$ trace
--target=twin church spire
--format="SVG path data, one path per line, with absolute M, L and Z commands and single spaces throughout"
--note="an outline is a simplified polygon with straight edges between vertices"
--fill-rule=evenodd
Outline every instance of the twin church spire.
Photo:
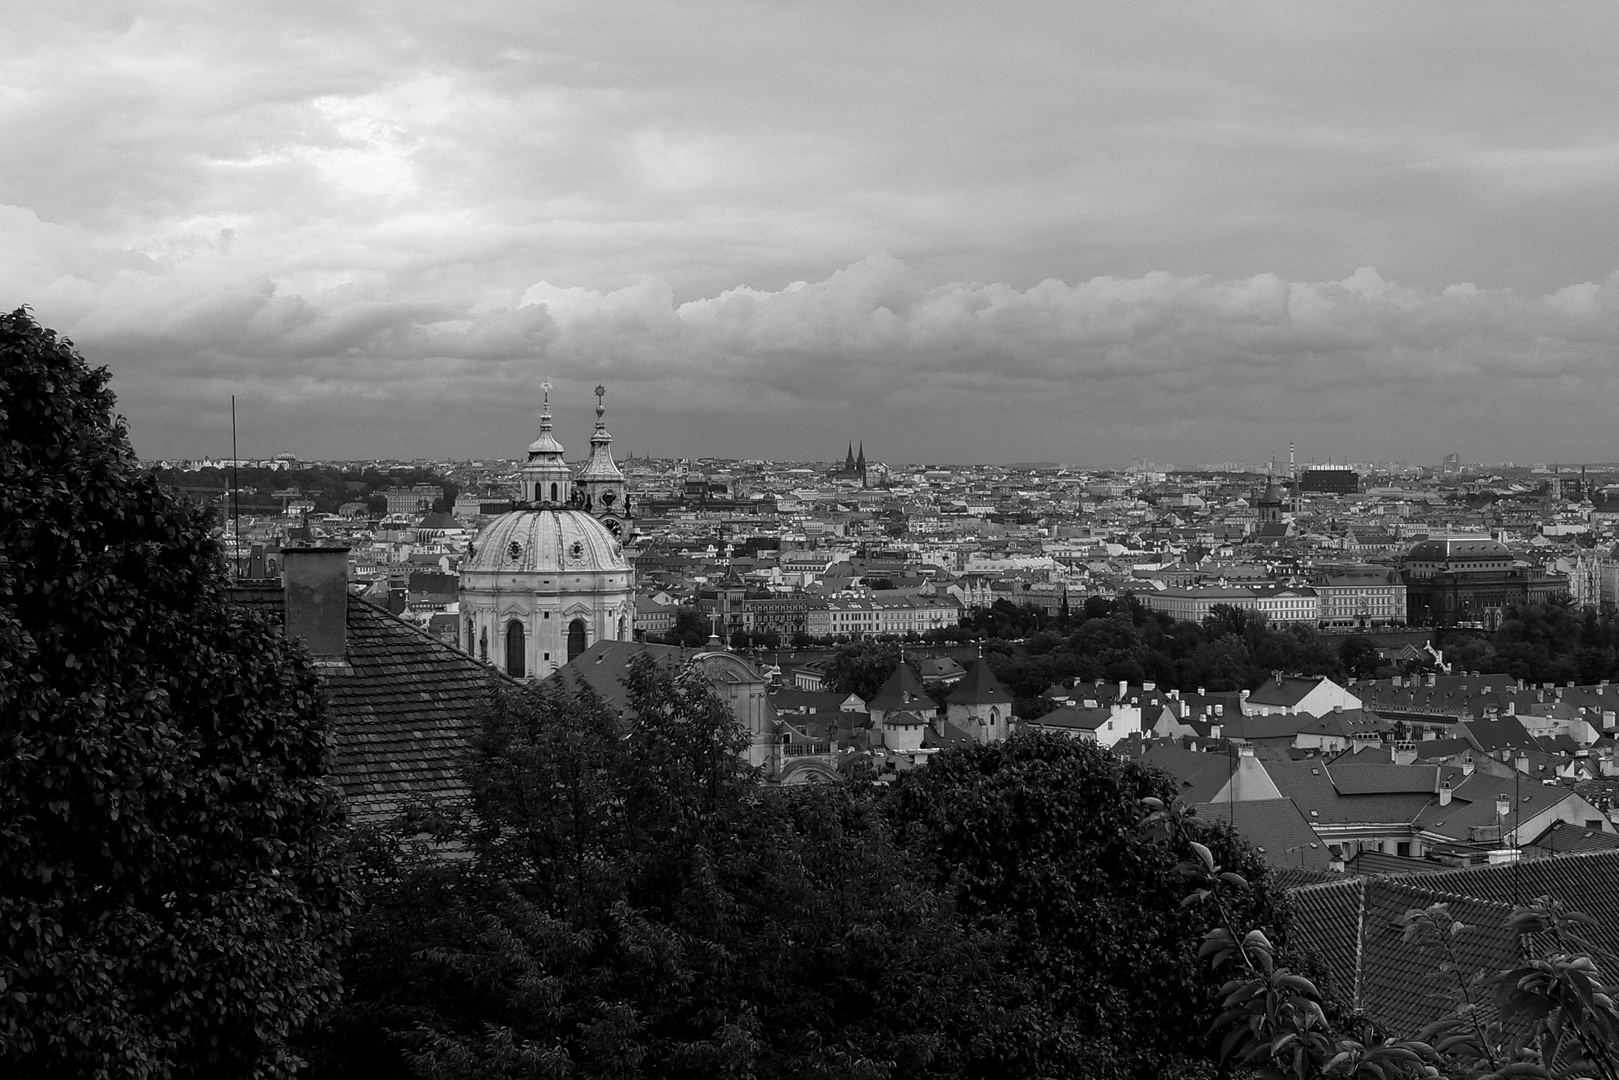
M 615 536 L 620 536 L 631 517 L 625 477 L 613 459 L 611 450 L 612 436 L 606 431 L 603 400 L 606 390 L 601 384 L 594 389 L 597 399 L 595 428 L 590 440 L 592 453 L 577 474 L 565 461 L 563 447 L 553 433 L 550 397 L 551 384 L 542 382 L 543 401 L 539 437 L 528 446 L 526 459 L 520 471 L 521 499 L 537 508 L 586 510 L 602 520 Z

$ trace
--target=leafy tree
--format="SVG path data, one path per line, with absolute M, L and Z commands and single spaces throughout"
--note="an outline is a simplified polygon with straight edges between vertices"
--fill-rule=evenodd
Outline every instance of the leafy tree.
M 1340 658 L 1343 666 L 1350 675 L 1357 678 L 1374 678 L 1383 664 L 1373 640 L 1365 635 L 1356 634 L 1346 638 L 1339 647 Z
M 892 641 L 854 641 L 841 646 L 827 662 L 823 672 L 823 682 L 827 689 L 842 694 L 856 694 L 865 699 L 871 699 L 891 675 L 901 660 L 900 647 Z M 917 663 L 912 659 L 908 661 L 915 670 Z
M 642 657 L 627 678 L 628 727 L 585 688 L 571 695 L 545 685 L 514 691 L 491 716 L 472 764 L 473 814 L 463 821 L 420 813 L 367 853 L 369 910 L 358 925 L 346 972 L 353 994 L 313 1053 L 318 1077 L 372 1075 L 379 1069 L 428 1076 L 870 1077 L 972 1074 L 992 1033 L 1020 1031 L 1016 1006 L 1038 995 L 1003 959 L 1001 934 L 965 932 L 908 853 L 894 844 L 877 792 L 862 783 L 764 790 L 737 758 L 747 736 L 699 673 L 669 670 Z M 458 841 L 465 859 L 431 859 L 410 839 L 428 832 Z
M 665 640 L 672 644 L 679 644 L 694 648 L 700 647 L 707 642 L 713 631 L 712 624 L 696 608 L 686 605 L 682 605 L 676 608 L 671 629 L 665 633 Z
M 302 653 L 262 618 L 228 608 L 222 598 L 221 556 L 205 512 L 165 491 L 137 466 L 102 369 L 91 369 L 72 347 L 20 309 L 0 318 L 0 744 L 0 1056 L 13 1076 L 277 1076 L 293 1071 L 288 1036 L 332 1005 L 339 992 L 335 958 L 349 897 L 330 839 L 340 807 L 325 781 L 330 747 L 315 675 Z
M 1220 1039 L 1221 1063 L 1266 1078 L 1302 1080 L 1331 1077 L 1373 1080 L 1422 1080 L 1441 1076 L 1469 1080 L 1550 1080 L 1554 1077 L 1596 1077 L 1619 1080 L 1619 1011 L 1595 961 L 1614 959 L 1590 938 L 1596 921 L 1544 895 L 1513 909 L 1507 921 L 1524 953 L 1515 966 L 1496 972 L 1467 970 L 1460 960 L 1455 939 L 1471 929 L 1452 917 L 1445 902 L 1408 910 L 1402 920 L 1405 944 L 1429 955 L 1450 1011 L 1404 1039 L 1378 1031 L 1360 1014 L 1334 1020 L 1316 983 L 1293 968 L 1249 907 L 1255 887 L 1207 844 L 1208 832 L 1177 801 L 1145 798 L 1142 831 L 1170 850 L 1184 852 L 1182 867 L 1191 888 L 1182 905 L 1214 911 L 1217 923 L 1207 931 L 1197 956 L 1227 979 L 1211 1034 Z
M 1161 773 L 1126 761 L 1094 743 L 1051 735 L 1020 735 L 1002 744 L 944 751 L 901 783 L 889 812 L 909 847 L 931 865 L 935 887 L 946 891 L 969 927 L 1000 927 L 1010 934 L 1009 960 L 1044 990 L 1041 1034 L 1005 1047 L 1007 1075 L 1061 1074 L 1155 1076 L 1199 1068 L 1193 1061 L 1203 1049 L 1186 1037 L 1213 1016 L 1218 982 L 1188 961 L 1212 923 L 1208 914 L 1183 907 L 1179 854 L 1144 839 L 1137 829 L 1143 798 L 1171 798 L 1176 785 Z M 1259 858 L 1228 829 L 1212 828 L 1205 839 L 1220 857 L 1256 882 L 1241 910 L 1250 920 L 1274 919 L 1274 902 Z M 1083 1059 L 1093 1055 L 1110 1063 L 1105 1069 Z

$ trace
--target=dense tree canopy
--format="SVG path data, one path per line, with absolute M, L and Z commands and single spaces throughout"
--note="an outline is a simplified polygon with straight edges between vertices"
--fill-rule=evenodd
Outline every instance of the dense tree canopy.
M 856 694 L 869 701 L 892 674 L 901 660 L 900 645 L 891 641 L 856 641 L 841 645 L 826 663 L 823 672 L 823 685 L 827 690 L 844 694 Z M 908 661 L 915 670 L 916 664 L 913 659 Z
M 330 750 L 315 677 L 299 650 L 259 618 L 228 609 L 221 599 L 220 555 L 203 511 L 170 495 L 136 466 L 102 369 L 91 369 L 71 347 L 20 310 L 0 318 L 0 762 L 0 1057 L 11 1076 L 271 1076 L 289 1072 L 288 1035 L 330 1005 L 337 993 L 336 951 L 348 896 L 330 847 L 339 804 L 324 780 Z
M 314 1051 L 315 1076 L 355 1076 L 408 1066 L 428 1076 L 880 1077 L 931 1070 L 958 1074 L 973 1052 L 965 1037 L 1005 1011 L 994 992 L 996 938 L 965 933 L 892 835 L 869 789 L 853 784 L 767 792 L 736 756 L 746 736 L 700 674 L 671 672 L 642 658 L 628 679 L 630 728 L 585 689 L 570 695 L 542 685 L 512 692 L 491 719 L 472 768 L 472 815 L 438 823 L 471 857 L 461 861 L 416 857 L 398 835 L 368 849 L 370 909 L 357 928 L 347 970 L 352 997 Z M 402 836 L 418 835 L 430 820 L 406 822 Z
M 1189 913 L 1180 903 L 1185 889 L 1176 851 L 1145 842 L 1137 828 L 1144 798 L 1172 799 L 1176 785 L 1160 773 L 1120 759 L 1092 742 L 1051 735 L 1024 735 L 1003 743 L 938 756 L 899 786 L 888 813 L 913 851 L 924 854 L 936 888 L 950 896 L 968 929 L 996 928 L 1005 935 L 1008 960 L 1043 991 L 1044 1027 L 1004 1046 L 1006 1075 L 1101 1074 L 1096 1062 L 1112 1062 L 1117 1075 L 1155 1075 L 1193 1070 L 1206 1051 L 1197 1036 L 1214 1010 L 1216 982 L 1194 962 L 1198 944 L 1209 927 L 1208 914 Z M 1217 857 L 1258 884 L 1243 900 L 1243 917 L 1271 922 L 1277 916 L 1258 856 L 1227 830 L 1216 828 L 1203 835 Z M 1075 1046 L 1086 1048 L 1078 1059 L 1070 1057 Z
M 1500 625 L 1491 635 L 1470 631 L 1451 631 L 1438 636 L 1447 663 L 1454 668 L 1506 674 L 1535 683 L 1545 682 L 1590 684 L 1619 677 L 1619 619 L 1610 613 L 1578 610 L 1565 601 L 1510 606 Z
M 1088 745 L 1042 736 L 943 754 L 893 791 L 861 782 L 769 789 L 739 763 L 740 728 L 701 677 L 640 659 L 627 682 L 626 720 L 583 689 L 570 694 L 544 685 L 514 690 L 490 719 L 470 772 L 474 796 L 468 817 L 424 809 L 364 849 L 369 904 L 344 971 L 352 996 L 311 1052 L 317 1078 L 371 1075 L 379 1069 L 433 1076 L 945 1077 L 1206 1075 L 1211 1050 L 1192 1035 L 1211 1018 L 1214 982 L 1194 961 L 1207 916 L 1184 910 L 1176 853 L 1140 839 L 1141 796 L 1171 791 L 1167 780 Z M 1249 914 L 1271 917 L 1260 865 L 1226 830 L 1213 830 L 1211 844 L 1260 883 Z M 419 842 L 427 834 L 452 843 L 466 858 L 433 857 Z

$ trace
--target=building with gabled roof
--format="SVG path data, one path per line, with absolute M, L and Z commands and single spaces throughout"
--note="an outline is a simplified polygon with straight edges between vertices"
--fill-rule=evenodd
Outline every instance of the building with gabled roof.
M 462 772 L 472 741 L 501 688 L 515 685 L 498 672 L 347 590 L 347 547 L 291 548 L 283 551 L 283 580 L 240 581 L 228 592 L 229 603 L 270 613 L 281 620 L 288 635 L 301 640 L 312 655 L 326 695 L 333 736 L 332 780 L 341 792 L 350 821 L 363 824 L 389 820 L 414 798 L 464 799 L 468 792 Z
M 1273 712 L 1307 712 L 1319 717 L 1337 707 L 1345 709 L 1361 709 L 1364 705 L 1358 697 L 1326 676 L 1303 677 L 1286 675 L 1278 672 L 1242 699 L 1243 711 L 1246 715 L 1262 715 Z
M 1240 801 L 1218 801 L 1196 804 L 1194 808 L 1198 817 L 1208 820 L 1228 822 L 1263 858 L 1267 865 L 1274 868 L 1291 867 L 1312 870 L 1328 870 L 1332 861 L 1329 849 L 1289 798 Z
M 874 724 L 880 726 L 888 713 L 903 711 L 916 711 L 937 712 L 937 704 L 927 694 L 920 679 L 907 663 L 900 662 L 867 705 Z
M 1483 852 L 1504 848 L 1519 849 L 1530 839 L 1539 836 L 1557 820 L 1612 835 L 1614 829 L 1607 816 L 1571 788 L 1476 772 L 1447 789 L 1441 785 L 1439 796 L 1412 819 L 1412 831 L 1425 850 L 1459 853 Z
M 964 731 L 971 733 L 978 743 L 1000 742 L 1009 737 L 1012 720 L 1013 698 L 998 680 L 980 655 L 955 684 L 945 703 L 948 722 Z

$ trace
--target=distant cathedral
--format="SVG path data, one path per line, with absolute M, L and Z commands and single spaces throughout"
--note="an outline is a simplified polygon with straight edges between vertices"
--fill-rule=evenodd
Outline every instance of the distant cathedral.
M 631 640 L 633 631 L 634 574 L 623 552 L 622 540 L 633 518 L 625 478 L 612 458 L 611 437 L 604 426 L 603 386 L 595 388 L 598 401 L 590 457 L 576 475 L 565 461 L 563 446 L 554 438 L 547 382 L 538 438 L 529 445 L 521 470 L 519 505 L 489 523 L 475 538 L 460 577 L 460 619 L 465 651 L 519 679 L 544 678 L 600 640 Z
M 850 442 L 846 460 L 842 468 L 831 474 L 832 478 L 839 479 L 858 480 L 863 488 L 868 486 L 867 468 L 862 441 L 857 456 L 853 442 Z

